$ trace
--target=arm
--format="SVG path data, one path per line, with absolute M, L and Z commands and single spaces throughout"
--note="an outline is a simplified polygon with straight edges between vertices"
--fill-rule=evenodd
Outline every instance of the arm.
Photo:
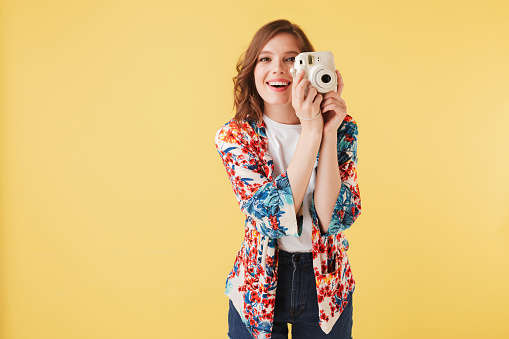
M 328 152 L 322 155 L 322 148 L 320 152 L 315 191 L 314 198 L 312 204 L 312 214 L 321 223 L 322 234 L 327 235 L 332 235 L 345 230 L 349 228 L 361 213 L 361 203 L 357 179 L 357 138 L 358 132 L 356 123 L 351 117 L 347 115 L 337 133 L 337 145 L 335 159 L 335 169 L 331 164 L 329 150 L 324 143 L 323 150 Z M 337 180 L 336 172 L 339 173 L 341 179 Z M 328 175 L 332 175 L 332 179 Z
M 252 131 L 252 135 L 237 128 L 234 122 L 224 125 L 217 133 L 215 139 L 216 147 L 221 157 L 241 210 L 261 234 L 274 238 L 285 236 L 299 236 L 302 231 L 302 223 L 297 222 L 294 204 L 294 199 L 286 171 L 272 180 L 268 180 L 268 164 L 261 160 L 264 151 L 257 147 L 251 127 L 246 123 L 244 127 Z
M 312 131 L 308 131 L 303 129 L 300 136 L 293 156 L 287 169 L 288 176 L 291 186 L 294 198 L 294 201 L 297 211 L 300 209 L 309 183 L 320 145 L 321 133 L 313 133 Z
M 319 149 L 322 137 L 324 124 L 322 114 L 320 114 L 320 106 L 323 97 L 312 86 L 310 89 L 310 80 L 304 79 L 305 71 L 301 71 L 294 79 L 294 83 L 292 86 L 292 106 L 294 107 L 297 117 L 299 117 L 302 129 L 296 148 L 287 170 L 288 175 L 294 198 L 296 209 L 299 210 L 302 204 L 311 176 Z
M 320 228 L 323 234 L 327 233 L 328 229 L 335 206 L 341 187 L 342 182 L 340 174 L 339 167 L 337 160 L 337 134 L 331 134 L 328 136 L 324 136 L 320 148 L 320 153 L 315 186 L 314 200 Z
M 325 95 L 321 107 L 324 118 L 323 136 L 320 151 L 314 197 L 313 202 L 316 208 L 317 221 L 323 234 L 334 234 L 348 228 L 360 213 L 360 199 L 357 182 L 356 164 L 357 160 L 357 126 L 352 117 L 347 115 L 347 109 L 346 104 L 341 95 L 344 85 L 341 74 L 336 70 L 338 82 L 336 92 L 332 91 Z

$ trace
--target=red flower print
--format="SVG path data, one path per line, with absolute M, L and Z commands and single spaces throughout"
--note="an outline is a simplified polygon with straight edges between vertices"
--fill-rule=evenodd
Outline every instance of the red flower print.
M 277 230 L 278 228 L 278 222 L 277 217 L 276 215 L 273 215 L 269 216 L 269 218 L 270 224 L 272 228 L 272 229 Z

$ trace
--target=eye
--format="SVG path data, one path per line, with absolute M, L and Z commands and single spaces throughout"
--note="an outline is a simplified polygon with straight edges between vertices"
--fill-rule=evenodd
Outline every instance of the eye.
M 269 61 L 269 58 L 267 57 L 263 57 L 259 59 L 260 62 L 267 61 Z
M 295 57 L 290 57 L 285 60 L 293 62 L 295 61 Z

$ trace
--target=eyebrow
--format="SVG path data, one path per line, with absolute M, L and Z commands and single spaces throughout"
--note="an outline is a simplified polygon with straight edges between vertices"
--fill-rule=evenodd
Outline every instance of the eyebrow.
M 260 55 L 263 54 L 267 54 L 272 55 L 273 53 L 269 51 L 262 51 L 261 50 Z M 283 53 L 285 54 L 300 54 L 299 52 L 293 51 L 289 51 L 287 52 Z

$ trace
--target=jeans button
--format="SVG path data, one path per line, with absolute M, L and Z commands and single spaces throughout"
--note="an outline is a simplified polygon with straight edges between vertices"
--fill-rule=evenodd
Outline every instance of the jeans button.
M 295 262 L 299 262 L 300 260 L 300 259 L 299 255 L 294 255 L 293 260 Z

